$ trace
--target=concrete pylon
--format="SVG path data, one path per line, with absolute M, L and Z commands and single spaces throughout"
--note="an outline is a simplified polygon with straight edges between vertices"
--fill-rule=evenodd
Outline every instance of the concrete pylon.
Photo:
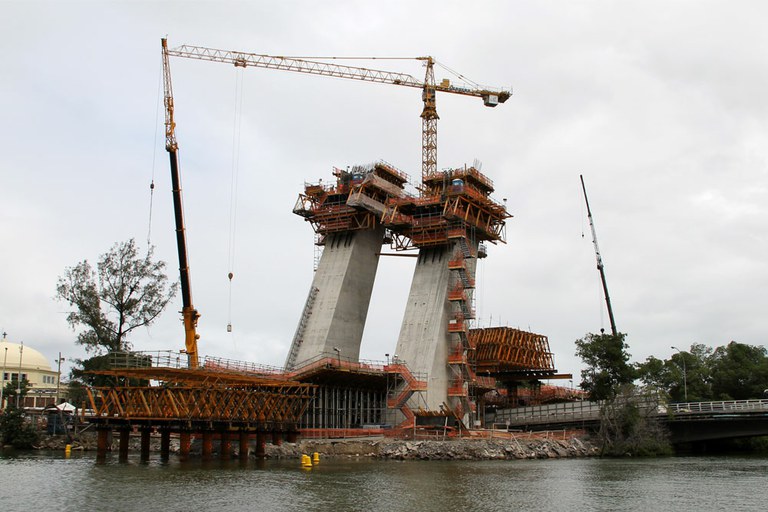
M 450 278 L 448 263 L 450 253 L 447 247 L 435 247 L 420 250 L 412 281 L 395 353 L 398 359 L 405 361 L 412 373 L 417 374 L 428 381 L 428 390 L 425 396 L 428 410 L 438 410 L 440 405 L 447 400 L 447 390 L 450 378 L 450 371 L 447 365 L 449 345 L 448 322 L 451 311 L 447 296 Z
M 425 379 L 427 383 L 427 393 L 411 399 L 425 400 L 427 410 L 438 411 L 443 403 L 452 404 L 448 397 L 448 389 L 455 377 L 448 364 L 448 356 L 452 346 L 459 342 L 457 336 L 448 332 L 448 325 L 455 314 L 453 307 L 448 300 L 448 290 L 455 286 L 458 278 L 449 268 L 448 262 L 454 257 L 459 249 L 458 244 L 452 243 L 446 246 L 420 249 L 418 260 L 415 268 L 405 312 L 395 353 L 399 359 L 405 362 L 418 379 Z M 474 279 L 476 259 L 467 257 L 467 269 L 470 279 Z M 414 406 L 423 406 L 423 402 L 410 404 Z M 472 248 L 476 250 L 476 242 Z
M 286 362 L 286 367 L 290 369 L 322 354 L 337 355 L 344 359 L 358 360 L 362 337 L 384 236 L 383 225 L 373 229 L 331 234 L 326 237 L 324 249 L 311 286 L 311 293 Z

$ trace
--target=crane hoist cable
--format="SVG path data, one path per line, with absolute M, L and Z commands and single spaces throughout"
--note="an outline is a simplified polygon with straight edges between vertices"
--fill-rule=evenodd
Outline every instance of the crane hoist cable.
M 155 129 L 155 133 L 153 139 L 153 152 L 151 172 L 150 195 L 148 221 L 147 244 L 148 251 L 151 247 L 152 216 L 153 212 L 153 201 L 155 185 L 154 180 L 156 162 L 157 148 L 157 136 L 157 132 L 159 128 L 159 123 L 160 109 L 163 81 L 162 72 L 158 78 L 158 84 L 155 121 L 154 123 Z
M 235 78 L 232 153 L 230 189 L 229 231 L 228 248 L 228 315 L 227 332 L 232 332 L 232 282 L 234 277 L 237 209 L 239 167 L 242 126 L 243 80 L 243 74 L 236 68 Z

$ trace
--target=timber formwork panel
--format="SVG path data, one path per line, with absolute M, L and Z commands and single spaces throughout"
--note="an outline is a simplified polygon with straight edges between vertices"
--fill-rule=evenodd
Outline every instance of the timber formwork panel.
M 512 370 L 535 371 L 555 371 L 553 358 L 546 336 L 505 327 L 474 329 L 470 330 L 469 335 L 476 347 L 476 360 L 478 371 L 495 371 Z

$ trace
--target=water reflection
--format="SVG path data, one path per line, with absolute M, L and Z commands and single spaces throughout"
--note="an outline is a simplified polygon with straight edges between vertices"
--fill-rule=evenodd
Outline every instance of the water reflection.
M 69 460 L 57 454 L 4 455 L 0 455 L 0 502 L 4 511 L 50 508 L 53 496 L 58 510 L 100 510 L 123 511 L 150 510 L 177 511 L 219 508 L 234 512 L 247 510 L 302 511 L 449 511 L 464 510 L 501 511 L 554 510 L 583 511 L 754 510 L 764 510 L 764 490 L 768 480 L 768 460 L 764 458 L 724 457 L 673 457 L 661 459 L 612 460 L 584 459 L 519 461 L 446 462 L 339 460 L 325 459 L 311 471 L 301 470 L 298 461 L 195 459 L 140 462 L 138 455 L 123 463 L 110 455 L 99 465 L 90 454 L 74 454 Z

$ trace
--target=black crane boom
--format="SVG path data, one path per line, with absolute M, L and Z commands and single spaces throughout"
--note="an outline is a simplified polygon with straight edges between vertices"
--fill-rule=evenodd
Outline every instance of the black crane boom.
M 597 263 L 597 269 L 599 270 L 601 281 L 610 321 L 612 333 L 615 337 L 618 333 L 615 322 L 610 298 L 607 285 L 603 263 L 597 240 L 596 232 L 588 200 L 585 186 L 583 176 L 580 175 L 581 184 L 587 209 L 588 217 L 592 234 Z

